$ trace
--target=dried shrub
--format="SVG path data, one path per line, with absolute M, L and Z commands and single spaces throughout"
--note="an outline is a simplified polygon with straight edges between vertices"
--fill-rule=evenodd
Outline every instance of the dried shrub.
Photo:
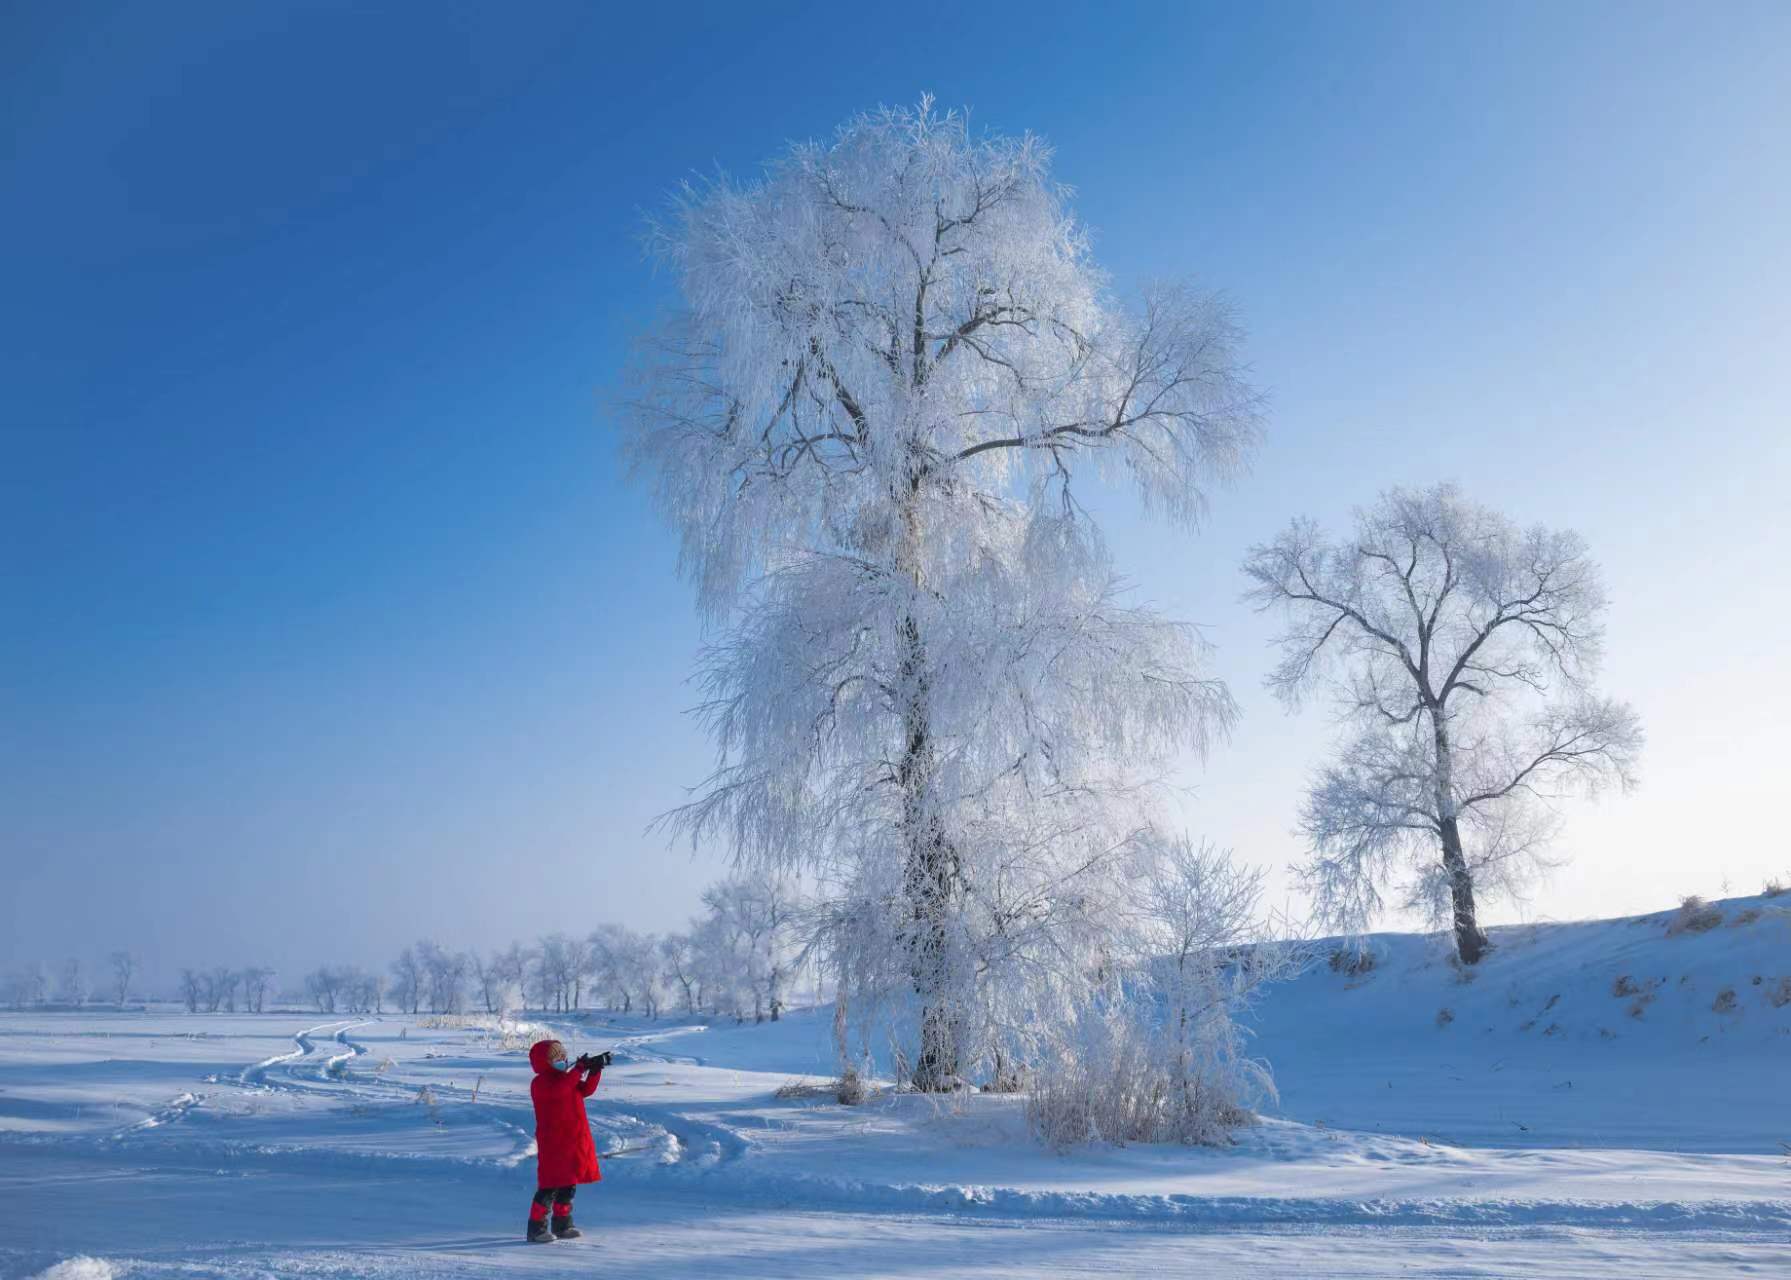
M 1717 996 L 1712 1005 L 1713 1012 L 1726 1013 L 1734 1012 L 1738 1007 L 1738 998 L 1734 988 L 1724 988 Z
M 817 1083 L 799 1079 L 792 1079 L 773 1091 L 773 1098 L 781 1101 L 798 1100 L 816 1100 L 835 1096 L 836 1086 L 834 1082 Z
M 1365 947 L 1359 948 L 1344 946 L 1333 950 L 1328 958 L 1331 971 L 1345 974 L 1352 977 L 1364 975 L 1376 969 L 1377 961 L 1374 951 Z
M 849 1069 L 844 1072 L 835 1084 L 835 1096 L 837 1101 L 843 1105 L 850 1106 L 860 1105 L 871 1096 L 871 1092 L 863 1078 L 856 1070 Z
M 1667 936 L 1674 936 L 1689 932 L 1698 933 L 1705 932 L 1722 924 L 1724 917 L 1721 910 L 1698 895 L 1689 895 L 1684 899 L 1667 926 Z
M 1757 908 L 1748 908 L 1741 912 L 1728 923 L 1731 928 L 1744 926 L 1752 923 L 1761 918 L 1762 912 Z
M 1791 1004 L 1791 976 L 1779 977 L 1775 986 L 1768 989 L 1767 998 L 1773 1008 L 1783 1008 Z
M 1447 1027 L 1455 1020 L 1455 1016 L 1450 1008 L 1444 1007 L 1438 1011 L 1436 1018 L 1436 1024 L 1439 1029 Z

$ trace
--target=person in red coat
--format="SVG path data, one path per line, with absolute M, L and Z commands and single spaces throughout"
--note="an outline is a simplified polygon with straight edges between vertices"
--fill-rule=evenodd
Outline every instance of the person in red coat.
M 558 1040 L 545 1040 L 532 1045 L 528 1058 L 536 1074 L 530 1088 L 537 1123 L 538 1189 L 530 1210 L 527 1239 L 535 1243 L 548 1243 L 558 1239 L 576 1238 L 582 1234 L 572 1223 L 571 1208 L 577 1184 L 602 1180 L 584 1102 L 597 1088 L 603 1067 L 611 1061 L 610 1053 L 582 1057 L 570 1063 L 564 1046 Z M 548 1222 L 549 1203 L 552 1207 L 552 1227 Z

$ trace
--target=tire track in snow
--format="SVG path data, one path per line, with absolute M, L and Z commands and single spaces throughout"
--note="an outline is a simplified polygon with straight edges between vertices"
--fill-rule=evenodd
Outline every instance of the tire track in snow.
M 273 1056 L 245 1067 L 239 1075 L 239 1081 L 245 1088 L 271 1088 L 266 1079 L 268 1070 L 274 1067 L 294 1063 L 309 1057 L 315 1052 L 315 1044 L 311 1037 L 318 1033 L 346 1027 L 342 1021 L 317 1025 L 295 1033 L 292 1038 L 296 1047 L 291 1051 Z M 289 1074 L 292 1068 L 286 1067 Z

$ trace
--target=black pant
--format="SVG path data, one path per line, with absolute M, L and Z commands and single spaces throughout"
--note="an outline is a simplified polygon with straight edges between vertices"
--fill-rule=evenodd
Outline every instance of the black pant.
M 533 1202 L 545 1208 L 551 1201 L 555 1206 L 558 1213 L 568 1212 L 576 1190 L 575 1184 L 558 1188 L 541 1188 L 534 1195 Z

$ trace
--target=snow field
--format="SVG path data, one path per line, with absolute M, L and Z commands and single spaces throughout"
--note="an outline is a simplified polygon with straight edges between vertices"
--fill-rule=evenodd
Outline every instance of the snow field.
M 1274 1063 L 1282 1102 L 1230 1149 L 1099 1148 L 1057 1157 L 1026 1140 L 1019 1098 L 883 1095 L 860 1107 L 774 1096 L 781 1085 L 828 1072 L 827 1012 L 806 1010 L 764 1026 L 654 1025 L 585 1014 L 497 1032 L 474 1019 L 319 1019 L 316 1015 L 192 1016 L 181 1013 L 0 1014 L 0 1277 L 321 1275 L 426 1277 L 565 1271 L 570 1248 L 655 1276 L 917 1275 L 1031 1276 L 1066 1268 L 1093 1275 L 1728 1275 L 1781 1270 L 1791 1248 L 1791 1113 L 1781 1087 L 1791 1060 L 1791 1003 L 1774 999 L 1791 970 L 1791 916 L 1784 899 L 1717 903 L 1720 924 L 1675 930 L 1673 915 L 1494 931 L 1495 950 L 1468 981 L 1426 939 L 1390 934 L 1371 939 L 1372 968 L 1334 971 L 1322 946 L 1304 976 L 1272 991 L 1261 1007 L 1256 1047 Z M 618 1053 L 589 1109 L 606 1177 L 577 1201 L 588 1241 L 532 1250 L 519 1242 L 534 1173 L 525 1043 L 547 1031 L 580 1048 Z

